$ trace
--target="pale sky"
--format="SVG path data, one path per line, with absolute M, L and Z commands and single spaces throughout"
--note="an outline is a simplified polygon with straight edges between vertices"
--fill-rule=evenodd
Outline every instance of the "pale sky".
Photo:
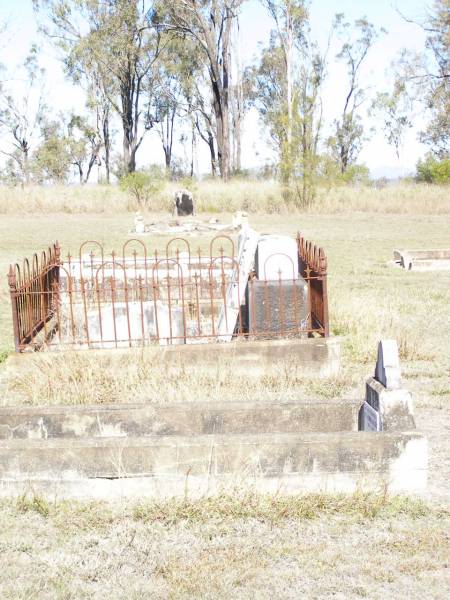
M 424 47 L 424 35 L 420 28 L 405 21 L 396 11 L 396 7 L 405 15 L 419 20 L 424 17 L 428 3 L 421 0 L 338 0 L 313 0 L 311 10 L 312 38 L 325 45 L 335 12 L 343 12 L 349 21 L 365 16 L 378 27 L 383 27 L 389 31 L 372 47 L 361 75 L 361 83 L 369 89 L 369 97 L 380 91 L 388 90 L 390 82 L 390 63 L 403 47 L 420 52 Z M 14 66 L 23 61 L 32 42 L 38 42 L 43 48 L 41 63 L 48 73 L 47 101 L 56 111 L 81 111 L 84 103 L 83 93 L 65 80 L 61 66 L 56 57 L 56 51 L 38 36 L 36 22 L 31 0 L 0 0 L 0 22 L 8 22 L 6 41 L 0 49 L 0 62 L 12 69 L 16 90 L 21 86 L 19 72 L 14 73 Z M 407 174 L 413 172 L 418 158 L 424 155 L 426 148 L 417 142 L 417 133 L 422 121 L 418 116 L 415 128 L 408 132 L 398 160 L 393 150 L 387 145 L 379 128 L 365 116 L 369 101 L 362 111 L 366 127 L 375 127 L 375 133 L 363 150 L 358 161 L 367 164 L 373 176 Z M 272 23 L 270 18 L 257 0 L 248 0 L 243 6 L 240 22 L 242 59 L 244 66 L 251 64 L 258 54 L 258 44 L 267 44 Z M 248 168 L 260 165 L 274 156 L 267 142 L 267 136 L 254 109 L 248 113 L 244 124 L 243 147 L 243 166 Z M 329 76 L 323 95 L 325 120 L 330 123 L 342 109 L 345 92 L 345 72 L 343 66 L 333 61 L 337 49 L 332 47 L 329 54 Z M 150 132 L 138 154 L 138 163 L 143 166 L 152 163 L 162 163 L 163 157 L 162 147 L 156 132 Z M 207 172 L 209 163 L 207 146 L 199 141 L 199 163 L 201 172 Z M 117 122 L 116 145 L 120 151 L 120 126 Z M 182 157 L 183 151 L 178 143 L 174 153 Z M 0 138 L 1 145 L 6 142 Z

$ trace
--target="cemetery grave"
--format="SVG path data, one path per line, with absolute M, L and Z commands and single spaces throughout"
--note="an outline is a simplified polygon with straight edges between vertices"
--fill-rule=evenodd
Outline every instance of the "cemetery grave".
M 431 271 L 450 270 L 450 249 L 404 250 L 394 250 L 394 264 L 408 271 Z
M 20 406 L 0 408 L 0 495 L 20 495 L 28 490 L 50 497 L 100 498 L 143 497 L 160 498 L 178 496 L 193 498 L 244 490 L 282 494 L 313 492 L 352 492 L 356 491 L 421 492 L 426 488 L 428 463 L 426 438 L 416 430 L 410 394 L 401 385 L 397 346 L 393 340 L 385 340 L 380 343 L 375 374 L 367 381 L 365 400 L 347 399 L 285 401 L 282 396 L 255 399 L 248 402 L 211 402 L 206 398 L 190 403 L 151 403 L 63 406 Z
M 16 350 L 73 348 L 82 349 L 123 348 L 156 344 L 162 346 L 229 342 L 237 340 L 305 339 L 328 336 L 327 275 L 326 257 L 322 249 L 307 241 L 299 235 L 296 240 L 285 236 L 260 235 L 245 224 L 240 230 L 237 245 L 231 237 L 222 234 L 213 238 L 209 245 L 209 254 L 194 252 L 186 238 L 174 238 L 167 243 L 165 253 L 151 253 L 141 240 L 131 239 L 124 244 L 120 253 L 113 252 L 108 257 L 102 245 L 94 241 L 87 241 L 80 246 L 77 256 L 68 255 L 63 260 L 61 249 L 57 243 L 43 253 L 10 268 L 8 280 L 12 305 L 15 344 Z
M 248 226 L 248 215 L 243 211 L 237 211 L 233 216 L 231 222 L 223 223 L 216 217 L 212 217 L 206 220 L 184 215 L 182 219 L 174 216 L 161 220 L 146 223 L 141 213 L 136 213 L 132 230 L 131 229 L 130 234 L 139 236 L 146 235 L 176 235 L 181 234 L 189 236 L 209 235 L 220 232 L 233 234 L 243 226 Z

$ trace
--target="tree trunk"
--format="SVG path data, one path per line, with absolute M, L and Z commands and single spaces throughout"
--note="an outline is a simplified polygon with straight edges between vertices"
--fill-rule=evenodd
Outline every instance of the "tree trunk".
M 84 183 L 87 183 L 89 179 L 92 168 L 97 161 L 98 163 L 98 156 L 100 151 L 101 143 L 98 143 L 95 148 L 92 152 L 88 165 L 86 173 L 84 180 Z
M 27 143 L 26 142 L 22 149 L 23 153 L 23 171 L 26 185 L 30 184 L 30 179 L 29 158 L 29 148 Z
M 136 155 L 139 145 L 137 137 L 137 132 L 139 113 L 138 107 L 139 103 L 139 90 L 134 88 L 134 81 L 133 85 L 125 83 L 122 87 L 121 92 L 122 111 L 123 145 L 124 165 L 126 173 L 133 173 L 136 169 Z
M 217 173 L 217 163 L 213 133 L 211 129 L 210 119 L 204 116 L 206 134 L 201 130 L 198 118 L 196 120 L 196 127 L 198 132 L 200 136 L 208 145 L 210 153 L 211 167 L 211 173 L 212 177 L 216 177 Z
M 222 86 L 216 82 L 213 81 L 214 100 L 213 105 L 216 122 L 217 138 L 217 151 L 220 175 L 224 181 L 227 181 L 229 176 L 229 158 L 230 150 L 229 127 L 228 121 L 229 119 L 228 92 L 220 89 Z
M 212 177 L 216 178 L 217 172 L 217 161 L 214 142 L 214 138 L 213 134 L 211 130 L 208 130 L 207 134 L 208 136 L 208 144 L 210 152 L 211 166 L 211 171 Z
M 233 100 L 232 104 L 233 118 L 233 171 L 240 172 L 242 167 L 241 160 L 241 148 L 242 124 L 244 109 L 244 98 L 242 76 L 242 70 L 241 51 L 239 29 L 239 20 L 237 16 L 235 22 L 234 39 L 233 46 L 235 50 L 235 54 L 236 58 L 235 62 L 236 74 L 233 89 Z
M 105 151 L 105 160 L 106 182 L 109 186 L 110 182 L 110 153 L 111 143 L 109 129 L 109 108 L 107 108 L 103 119 L 102 130 L 103 136 L 103 140 Z
M 164 149 L 165 164 L 166 172 L 169 173 L 170 173 L 171 165 L 171 153 L 169 148 L 164 145 L 163 151 Z
M 286 146 L 283 159 L 284 163 L 284 184 L 288 185 L 291 179 L 292 163 L 292 137 L 293 115 L 293 28 L 292 15 L 288 12 L 287 19 L 287 34 L 284 47 L 286 67 L 286 93 L 287 113 L 286 136 Z
M 136 168 L 136 148 L 134 148 L 132 142 L 131 144 L 129 140 L 126 132 L 124 132 L 123 143 L 123 149 L 124 165 L 126 173 L 130 173 L 135 172 Z

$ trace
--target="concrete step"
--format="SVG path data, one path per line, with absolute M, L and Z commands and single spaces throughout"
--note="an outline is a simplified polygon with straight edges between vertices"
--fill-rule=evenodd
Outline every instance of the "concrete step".
M 327 401 L 307 400 L 296 402 L 269 401 L 247 402 L 203 402 L 171 404 L 128 404 L 61 406 L 25 406 L 0 408 L 0 439 L 31 439 L 105 437 L 120 437 L 162 435 L 239 434 L 321 432 L 358 431 L 358 413 L 362 400 L 340 400 Z
M 372 433 L 366 432 L 344 432 L 324 433 L 304 432 L 300 433 L 226 434 L 185 436 L 181 435 L 120 438 L 49 439 L 45 440 L 19 439 L 0 441 L 0 495 L 10 495 L 31 490 L 48 496 L 110 499 L 119 496 L 141 497 L 197 496 L 246 488 L 266 492 L 295 493 L 309 491 L 333 492 L 360 489 L 378 489 L 385 486 L 392 492 L 422 490 L 426 484 L 426 439 L 417 432 Z

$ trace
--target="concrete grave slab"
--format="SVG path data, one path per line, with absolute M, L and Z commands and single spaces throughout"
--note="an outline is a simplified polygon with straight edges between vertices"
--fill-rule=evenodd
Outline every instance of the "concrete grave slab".
M 247 488 L 271 493 L 341 492 L 387 489 L 392 492 L 410 492 L 424 490 L 427 478 L 427 440 L 417 432 L 368 433 L 353 432 L 325 433 L 234 435 L 160 436 L 149 438 L 103 438 L 36 440 L 4 440 L 0 442 L 0 496 L 14 495 L 30 488 L 48 496 L 56 493 L 59 497 L 110 498 L 120 495 L 163 497 L 186 495 L 193 497 Z
M 153 403 L 65 406 L 21 406 L 0 408 L 0 439 L 38 439 L 96 437 L 121 437 L 165 435 L 228 434 L 254 434 L 270 432 L 278 433 L 358 431 L 358 413 L 362 401 L 355 399 L 327 401 L 313 400 L 303 400 L 295 402 L 286 402 L 280 397 L 276 399 L 260 399 L 254 402 L 212 402 L 207 400 L 198 402 L 157 404 Z
M 403 249 L 401 250 L 394 250 L 394 264 L 408 271 L 419 271 L 450 270 L 450 249 L 439 249 L 409 250 Z

